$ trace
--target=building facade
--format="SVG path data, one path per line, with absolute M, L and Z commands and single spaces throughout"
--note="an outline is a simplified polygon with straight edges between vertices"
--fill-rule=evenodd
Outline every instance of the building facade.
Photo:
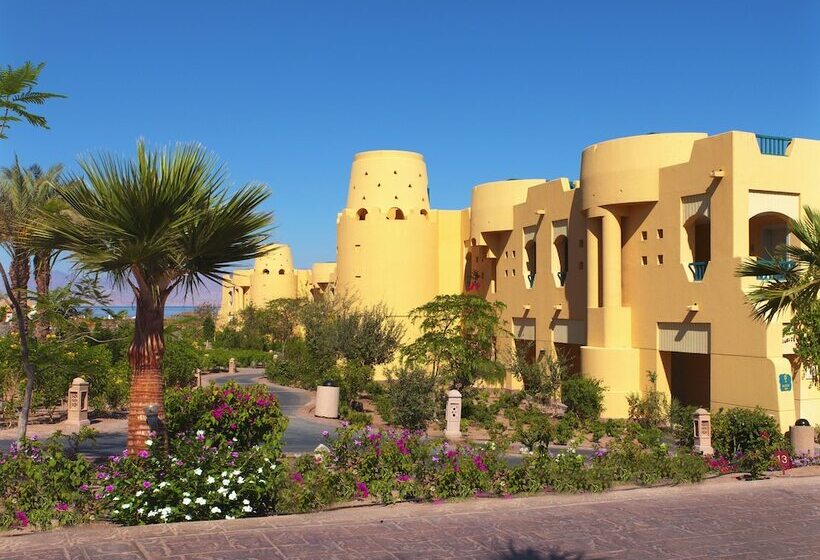
M 470 208 L 457 211 L 431 210 L 425 162 L 419 153 L 392 151 L 364 152 L 354 158 L 346 208 L 338 215 L 337 268 L 324 264 L 324 286 L 320 292 L 317 271 L 293 271 L 289 250 L 272 266 L 257 263 L 252 271 L 236 271 L 223 291 L 223 308 L 273 298 L 326 293 L 330 286 L 367 304 L 385 302 L 399 318 L 439 294 L 471 292 L 505 304 L 504 321 L 513 338 L 499 344 L 530 350 L 532 360 L 543 352 L 562 352 L 580 374 L 601 379 L 606 388 L 606 416 L 621 417 L 627 414 L 626 394 L 647 390 L 650 372 L 656 373 L 656 388 L 683 402 L 712 408 L 761 406 L 787 427 L 799 416 L 820 423 L 820 391 L 810 377 L 795 368 L 793 350 L 782 334 L 783 319 L 769 325 L 753 320 L 744 293 L 759 280 L 736 277 L 735 270 L 745 257 L 767 258 L 777 245 L 790 242 L 788 219 L 797 219 L 803 205 L 820 206 L 820 141 L 771 137 L 735 131 L 711 136 L 700 133 L 653 134 L 615 139 L 588 146 L 581 155 L 580 181 L 531 179 L 484 183 L 473 188 Z M 277 283 L 265 276 L 264 270 L 291 273 L 295 284 Z M 504 386 L 515 388 L 515 381 L 509 377 Z

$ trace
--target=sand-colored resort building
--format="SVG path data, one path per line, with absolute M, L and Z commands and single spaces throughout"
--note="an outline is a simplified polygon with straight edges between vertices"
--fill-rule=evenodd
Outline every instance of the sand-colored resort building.
M 308 271 L 294 270 L 289 247 L 283 246 L 256 262 L 253 270 L 236 270 L 223 290 L 222 320 L 251 302 L 258 305 L 276 297 L 323 296 L 334 292 L 354 295 L 365 304 L 385 302 L 399 318 L 438 295 L 471 291 L 506 304 L 504 318 L 513 340 L 501 343 L 531 349 L 533 359 L 541 352 L 563 352 L 581 374 L 601 379 L 606 387 L 606 417 L 626 416 L 626 394 L 647 389 L 648 372 L 657 372 L 657 388 L 684 402 L 713 408 L 762 406 L 787 427 L 801 416 L 820 423 L 820 393 L 809 373 L 796 370 L 792 348 L 782 333 L 783 320 L 769 325 L 753 320 L 744 293 L 758 280 L 736 277 L 735 270 L 745 257 L 767 258 L 774 247 L 790 241 L 788 218 L 799 218 L 802 205 L 820 206 L 820 141 L 732 131 L 711 136 L 700 133 L 653 134 L 614 139 L 589 146 L 581 153 L 580 180 L 535 178 L 484 183 L 473 188 L 470 208 L 455 211 L 431 209 L 425 162 L 421 154 L 399 151 L 363 152 L 354 157 L 346 206 L 337 217 L 337 264 L 320 263 Z M 511 377 L 504 386 L 516 387 Z

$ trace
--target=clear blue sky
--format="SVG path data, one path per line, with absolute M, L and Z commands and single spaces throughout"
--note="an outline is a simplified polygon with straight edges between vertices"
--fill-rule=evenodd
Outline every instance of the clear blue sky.
M 235 184 L 257 179 L 271 186 L 278 225 L 275 240 L 292 244 L 298 266 L 335 258 L 335 216 L 344 205 L 350 164 L 355 152 L 370 149 L 407 149 L 423 152 L 428 164 L 432 202 L 439 209 L 468 206 L 471 185 L 499 178 L 577 176 L 581 148 L 602 139 L 647 132 L 695 130 L 712 133 L 735 129 L 790 136 L 820 137 L 820 1 L 562 2 L 404 1 L 252 2 L 206 1 L 0 1 L 0 64 L 47 61 L 41 88 L 69 95 L 44 107 L 53 130 L 11 129 L 10 140 L 0 142 L 0 165 L 8 165 L 16 152 L 25 164 L 74 163 L 78 154 L 99 149 L 130 155 L 139 136 L 157 144 L 198 140 L 225 159 Z

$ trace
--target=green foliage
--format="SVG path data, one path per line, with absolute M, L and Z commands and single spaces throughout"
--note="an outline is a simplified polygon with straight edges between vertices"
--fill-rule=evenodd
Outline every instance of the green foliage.
M 207 445 L 228 445 L 237 450 L 247 450 L 262 444 L 272 452 L 279 452 L 282 436 L 289 420 L 281 412 L 275 397 L 264 384 L 242 387 L 233 381 L 221 387 L 211 384 L 207 387 L 170 389 L 166 391 L 165 400 L 166 423 L 169 433 L 190 434 L 201 431 Z
M 293 337 L 298 323 L 298 315 L 305 301 L 298 299 L 275 299 L 260 307 L 249 305 L 241 310 L 238 317 L 233 319 L 216 337 L 216 347 L 265 351 L 272 350 L 280 351 L 285 343 Z
M 10 128 L 12 123 L 24 121 L 32 126 L 47 129 L 49 128 L 46 118 L 30 111 L 30 105 L 43 105 L 48 99 L 65 98 L 65 96 L 60 94 L 36 91 L 35 90 L 45 63 L 34 64 L 27 60 L 23 65 L 16 67 L 9 65 L 4 68 L 0 68 L 0 139 L 7 139 L 6 131 Z
M 494 345 L 497 336 L 503 333 L 500 317 L 505 305 L 500 302 L 491 302 L 473 295 L 442 295 L 410 312 L 410 317 L 420 328 L 422 335 L 402 350 L 408 363 L 420 367 L 429 366 L 436 381 L 448 384 L 459 389 L 472 386 L 478 379 L 496 383 L 504 378 L 504 368 L 494 358 Z
M 600 417 L 603 409 L 603 399 L 605 389 L 599 379 L 579 376 L 573 376 L 563 380 L 561 388 L 561 395 L 562 401 L 568 408 L 568 412 L 572 412 L 581 419 L 596 419 Z
M 629 415 L 630 419 L 646 427 L 662 425 L 667 419 L 669 412 L 668 402 L 665 394 L 657 390 L 657 372 L 649 371 L 647 376 L 650 384 L 649 389 L 642 395 L 635 393 L 626 394 L 626 397 L 629 409 Z
M 336 373 L 334 377 L 340 379 L 340 394 L 342 399 L 346 401 L 355 400 L 369 387 L 373 380 L 374 376 L 374 371 L 372 366 L 362 364 L 352 361 L 345 361 L 336 366 Z
M 227 370 L 231 358 L 235 359 L 237 367 L 253 367 L 259 364 L 264 364 L 270 359 L 271 353 L 262 351 L 233 348 L 213 348 L 202 352 L 201 368 L 207 371 L 213 371 L 219 369 Z
M 815 372 L 820 368 L 820 303 L 814 299 L 796 308 L 791 319 L 784 328 L 784 336 L 794 341 L 794 351 L 800 365 L 808 370 Z
M 165 353 L 163 360 L 163 376 L 166 387 L 181 386 L 189 386 L 193 384 L 195 380 L 195 371 L 202 366 L 202 355 L 200 350 L 195 347 L 192 343 L 184 339 L 166 339 Z
M 102 511 L 101 504 L 85 484 L 93 479 L 95 468 L 84 458 L 71 458 L 64 452 L 58 436 L 42 442 L 31 439 L 24 440 L 20 446 L 14 443 L 8 453 L 0 452 L 0 529 L 20 528 L 29 524 L 41 529 L 47 529 L 57 525 L 70 525 L 100 519 Z
M 773 446 L 784 445 L 785 441 L 779 430 L 776 420 L 770 416 L 760 407 L 754 409 L 734 408 L 726 410 L 722 409 L 712 415 L 712 444 L 717 454 L 731 457 L 739 453 L 744 454 L 760 447 L 762 441 L 760 436 L 764 435 Z
M 204 339 L 208 341 L 213 341 L 215 336 L 216 328 L 214 320 L 212 316 L 206 316 L 202 321 L 202 334 Z
M 676 399 L 673 399 L 669 409 L 669 422 L 677 445 L 682 448 L 691 449 L 694 444 L 694 434 L 693 415 L 697 408 L 692 405 L 684 405 Z
M 387 382 L 386 401 L 389 405 L 389 419 L 394 424 L 408 429 L 419 430 L 425 429 L 428 423 L 433 417 L 435 402 L 435 385 L 434 380 L 425 370 L 401 367 L 387 371 Z
M 516 420 L 515 427 L 514 438 L 520 442 L 529 450 L 547 449 L 550 443 L 555 439 L 556 435 L 555 423 L 550 416 L 536 409 L 530 408 Z
M 556 354 L 541 354 L 534 362 L 527 359 L 528 349 L 518 349 L 508 367 L 514 377 L 522 382 L 526 393 L 541 402 L 547 404 L 558 397 L 562 380 L 569 377 L 570 363 L 566 357 Z

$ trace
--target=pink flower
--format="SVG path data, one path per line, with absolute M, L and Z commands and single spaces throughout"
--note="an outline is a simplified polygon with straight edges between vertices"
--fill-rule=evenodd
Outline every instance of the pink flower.
M 322 436 L 325 438 L 327 438 L 329 435 L 329 431 L 327 430 L 323 430 L 322 432 Z
M 57 502 L 55 505 L 55 510 L 63 512 L 68 510 L 69 506 L 67 503 L 63 502 Z
M 84 492 L 88 491 L 89 487 L 87 484 L 82 484 L 79 488 L 80 491 Z
M 151 487 L 152 486 L 151 482 L 147 481 L 144 481 L 142 484 L 143 488 L 147 489 Z
M 106 485 L 104 489 L 107 493 L 113 492 L 114 490 L 114 486 L 112 485 Z
M 369 495 L 369 491 L 366 483 L 362 482 L 357 482 L 355 485 L 356 490 L 356 494 L 362 498 L 367 498 Z
M 402 473 L 397 475 L 397 481 L 400 482 L 406 482 L 410 480 L 410 476 L 408 474 Z
M 15 514 L 15 519 L 20 523 L 21 527 L 27 527 L 29 524 L 29 520 L 25 512 L 21 511 L 17 511 Z
M 303 477 L 301 473 L 297 472 L 296 472 L 291 475 L 292 480 L 299 484 L 303 484 Z

